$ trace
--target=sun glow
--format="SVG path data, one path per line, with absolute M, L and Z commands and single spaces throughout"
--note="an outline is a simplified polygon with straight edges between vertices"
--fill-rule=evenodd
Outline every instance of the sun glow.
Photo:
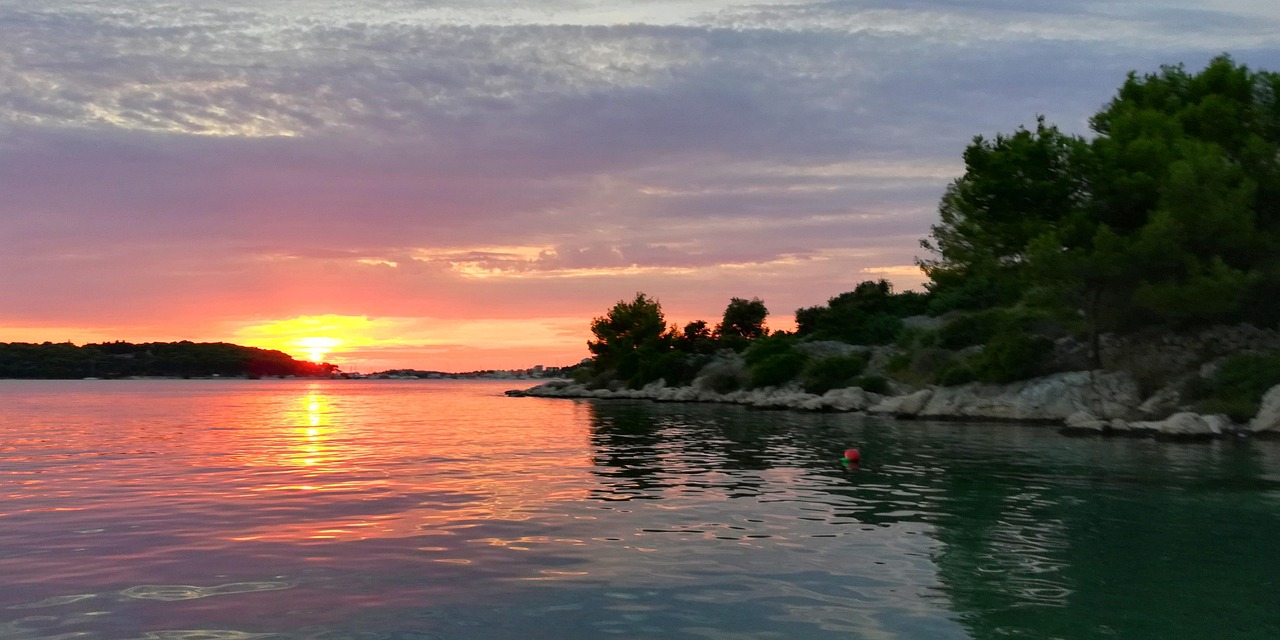
M 577 362 L 582 356 L 586 336 L 581 317 L 447 319 L 424 317 L 371 318 L 364 316 L 317 315 L 246 324 L 228 329 L 232 341 L 242 345 L 282 351 L 296 358 L 332 364 L 349 373 L 370 372 L 401 368 L 461 371 L 492 369 L 524 368 L 538 364 L 554 365 Z M 476 357 L 458 357 L 457 353 L 480 354 Z
M 296 358 L 309 360 L 316 363 L 329 362 L 337 364 L 333 359 L 349 357 L 348 351 L 377 344 L 378 340 L 373 334 L 381 325 L 364 316 L 347 316 L 325 315 L 321 316 L 305 316 L 244 327 L 235 332 L 236 339 L 245 345 L 281 350 Z
M 343 341 L 335 338 L 327 337 L 303 337 L 295 341 L 296 347 L 304 353 L 308 360 L 317 363 L 321 363 L 325 361 L 325 357 L 333 350 L 343 344 Z

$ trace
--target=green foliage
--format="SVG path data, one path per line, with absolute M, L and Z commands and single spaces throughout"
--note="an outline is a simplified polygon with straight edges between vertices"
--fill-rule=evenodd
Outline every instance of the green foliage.
M 595 356 L 593 366 L 597 374 L 614 370 L 618 379 L 626 381 L 629 385 L 636 386 L 658 379 L 657 368 L 646 363 L 662 356 L 672 348 L 672 336 L 668 334 L 664 316 L 659 303 L 638 292 L 632 302 L 618 301 L 605 316 L 593 319 L 591 329 L 597 340 L 587 341 L 590 352 Z
M 736 358 L 734 359 L 713 359 L 698 372 L 698 383 L 702 388 L 723 394 L 738 390 L 749 383 L 749 375 Z
M 1005 383 L 1030 378 L 1043 373 L 1043 362 L 1052 349 L 1052 342 L 1042 336 L 1033 336 L 1021 333 L 1010 332 L 997 335 L 985 345 L 981 353 L 973 358 L 971 366 L 976 379 L 985 382 Z
M 571 377 L 571 379 L 574 383 L 581 384 L 589 384 L 595 376 L 594 370 L 589 367 L 580 367 L 573 370 Z
M 940 221 L 924 246 L 935 254 L 920 263 L 930 277 L 934 312 L 1009 306 L 1020 301 L 1066 318 L 1083 317 L 1096 358 L 1099 332 L 1155 325 L 1178 327 L 1280 316 L 1280 312 L 1262 313 L 1245 302 L 1274 289 L 1280 267 L 1280 74 L 1253 71 L 1221 55 L 1196 75 L 1176 65 L 1142 77 L 1132 73 L 1116 95 L 1090 122 L 1097 135 L 1092 141 L 1065 135 L 1039 118 L 1034 130 L 1025 129 L 990 140 L 978 137 L 965 153 L 966 173 L 949 187 L 940 204 Z
M 943 386 L 956 386 L 977 380 L 977 375 L 972 367 L 967 362 L 955 360 L 948 361 L 935 372 L 937 383 Z
M 748 300 L 734 297 L 726 308 L 721 322 L 715 329 L 715 334 L 724 346 L 741 351 L 752 341 L 763 337 L 768 333 L 763 324 L 769 312 L 759 297 Z
M 940 223 L 932 227 L 933 240 L 921 244 L 938 257 L 919 261 L 933 282 L 930 291 L 947 302 L 948 308 L 979 308 L 1016 302 L 1026 287 L 1027 247 L 1032 240 L 1053 229 L 1061 220 L 1086 206 L 1087 162 L 1083 158 L 1089 146 L 1079 137 L 1068 136 L 1039 118 L 1035 130 L 1021 128 L 1011 136 L 997 135 L 993 141 L 978 135 L 964 153 L 966 173 L 947 188 L 940 205 Z M 973 280 L 986 285 L 975 289 Z
M 743 359 L 749 367 L 756 365 L 773 356 L 792 352 L 798 340 L 795 336 L 782 334 L 768 337 L 753 343 L 743 354 Z
M 859 376 L 853 380 L 853 386 L 859 387 L 868 392 L 886 395 L 891 391 L 888 379 L 882 376 L 876 375 L 870 375 L 868 376 Z
M 962 315 L 950 321 L 938 329 L 936 336 L 936 345 L 946 349 L 957 350 L 971 346 L 985 344 L 1002 326 L 1003 309 L 990 309 L 984 311 Z
M 806 354 L 795 351 L 773 355 L 750 367 L 750 387 L 757 388 L 771 386 L 781 386 L 796 379 L 804 368 L 807 360 Z
M 843 388 L 854 385 L 856 378 L 865 370 L 869 357 L 865 354 L 851 354 L 847 355 L 829 357 L 811 361 L 801 377 L 801 383 L 806 392 L 817 394 L 822 394 L 832 389 Z
M 1225 360 L 1211 379 L 1201 384 L 1200 388 L 1193 390 L 1193 395 L 1199 399 L 1197 409 L 1204 413 L 1225 413 L 1238 422 L 1244 422 L 1254 417 L 1258 410 L 1260 401 L 1265 392 L 1280 383 L 1280 353 L 1269 353 L 1265 354 L 1249 353 L 1230 357 Z
M 989 309 L 957 316 L 938 329 L 933 339 L 933 344 L 946 349 L 958 350 L 973 346 L 987 344 L 995 338 L 1008 334 L 1033 334 L 1054 329 L 1059 323 L 1053 322 L 1043 310 L 1025 306 Z
M 885 365 L 886 372 L 893 374 L 901 374 L 909 371 L 913 359 L 912 352 L 904 350 L 894 353 L 887 361 Z
M 807 355 L 794 349 L 797 339 L 789 335 L 775 335 L 754 342 L 742 355 L 748 367 L 750 387 L 779 386 L 797 379 L 807 363 Z
M 664 352 L 640 353 L 640 362 L 636 372 L 626 381 L 631 388 L 639 388 L 651 382 L 662 379 L 669 385 L 675 386 L 687 384 L 691 382 L 698 368 L 693 359 L 681 351 L 672 350 Z
M 891 283 L 882 280 L 861 282 L 854 291 L 843 293 L 829 300 L 828 305 L 803 308 L 796 311 L 797 335 L 822 340 L 836 340 L 851 344 L 880 345 L 893 343 L 903 331 L 902 318 L 927 313 L 929 306 L 929 296 L 915 292 L 893 293 Z
M 714 334 L 706 322 L 701 320 L 697 320 L 687 323 L 675 340 L 675 348 L 690 354 L 713 354 L 718 347 Z

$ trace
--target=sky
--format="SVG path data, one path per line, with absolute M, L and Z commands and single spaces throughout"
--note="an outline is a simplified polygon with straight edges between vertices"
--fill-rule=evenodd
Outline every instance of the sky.
M 658 298 L 670 323 L 718 319 L 731 297 L 763 299 L 773 328 L 792 328 L 795 309 L 819 304 L 865 280 L 887 278 L 900 290 L 920 288 L 924 278 L 914 266 L 946 185 L 964 172 L 961 155 L 974 136 L 1013 131 L 1041 116 L 1070 133 L 1088 134 L 1088 118 L 1112 98 L 1127 73 L 1181 62 L 1194 71 L 1223 51 L 1255 69 L 1280 70 L 1280 4 L 1272 0 L 780 0 L 547 0 L 4 0 L 0 16 L 0 342 L 221 341 L 271 348 L 365 372 L 404 367 L 451 371 L 569 365 L 587 356 L 590 320 L 639 291 Z

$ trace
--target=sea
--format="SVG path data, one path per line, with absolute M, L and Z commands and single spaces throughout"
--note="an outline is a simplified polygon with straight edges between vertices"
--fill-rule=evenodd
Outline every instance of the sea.
M 849 414 L 751 410 L 739 406 L 505 397 L 518 380 L 225 380 L 0 381 L 0 639 L 13 640 L 664 639 L 1280 639 L 1280 442 L 1235 438 L 1204 442 L 1065 436 L 1045 425 L 909 422 Z M 858 465 L 841 460 L 848 448 L 860 450 Z

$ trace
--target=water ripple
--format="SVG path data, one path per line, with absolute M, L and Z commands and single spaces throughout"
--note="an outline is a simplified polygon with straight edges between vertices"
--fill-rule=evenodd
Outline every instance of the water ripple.
M 28 603 L 9 606 L 8 609 L 31 609 L 58 606 L 70 604 L 95 597 L 95 594 L 72 594 L 74 595 L 54 596 L 32 603 Z
M 1212 637 L 1214 620 L 1279 638 L 1271 595 L 1280 563 L 1258 550 L 1280 545 L 1280 510 L 1274 509 L 1280 445 L 1247 441 L 1188 447 L 1133 440 L 1066 440 L 1049 430 L 1011 425 L 905 424 L 846 415 L 748 411 L 735 407 L 506 399 L 489 383 L 251 381 L 0 383 L 0 609 L 22 618 L 0 623 L 3 640 L 249 640 L 273 635 L 286 640 L 540 638 L 887 638 L 1096 637 Z M 859 469 L 842 467 L 838 454 L 853 444 L 865 453 Z M 1199 607 L 1223 612 L 1205 621 L 1178 615 Z
M 148 600 L 173 601 L 189 600 L 215 596 L 282 590 L 295 586 L 286 582 L 265 582 L 245 582 L 231 583 L 209 587 L 185 585 L 139 585 L 125 589 L 119 592 L 129 598 Z
M 132 640 L 253 640 L 259 638 L 271 637 L 276 634 L 262 633 L 252 633 L 234 630 L 216 629 L 191 629 L 189 630 L 167 630 L 146 632 L 140 637 Z

